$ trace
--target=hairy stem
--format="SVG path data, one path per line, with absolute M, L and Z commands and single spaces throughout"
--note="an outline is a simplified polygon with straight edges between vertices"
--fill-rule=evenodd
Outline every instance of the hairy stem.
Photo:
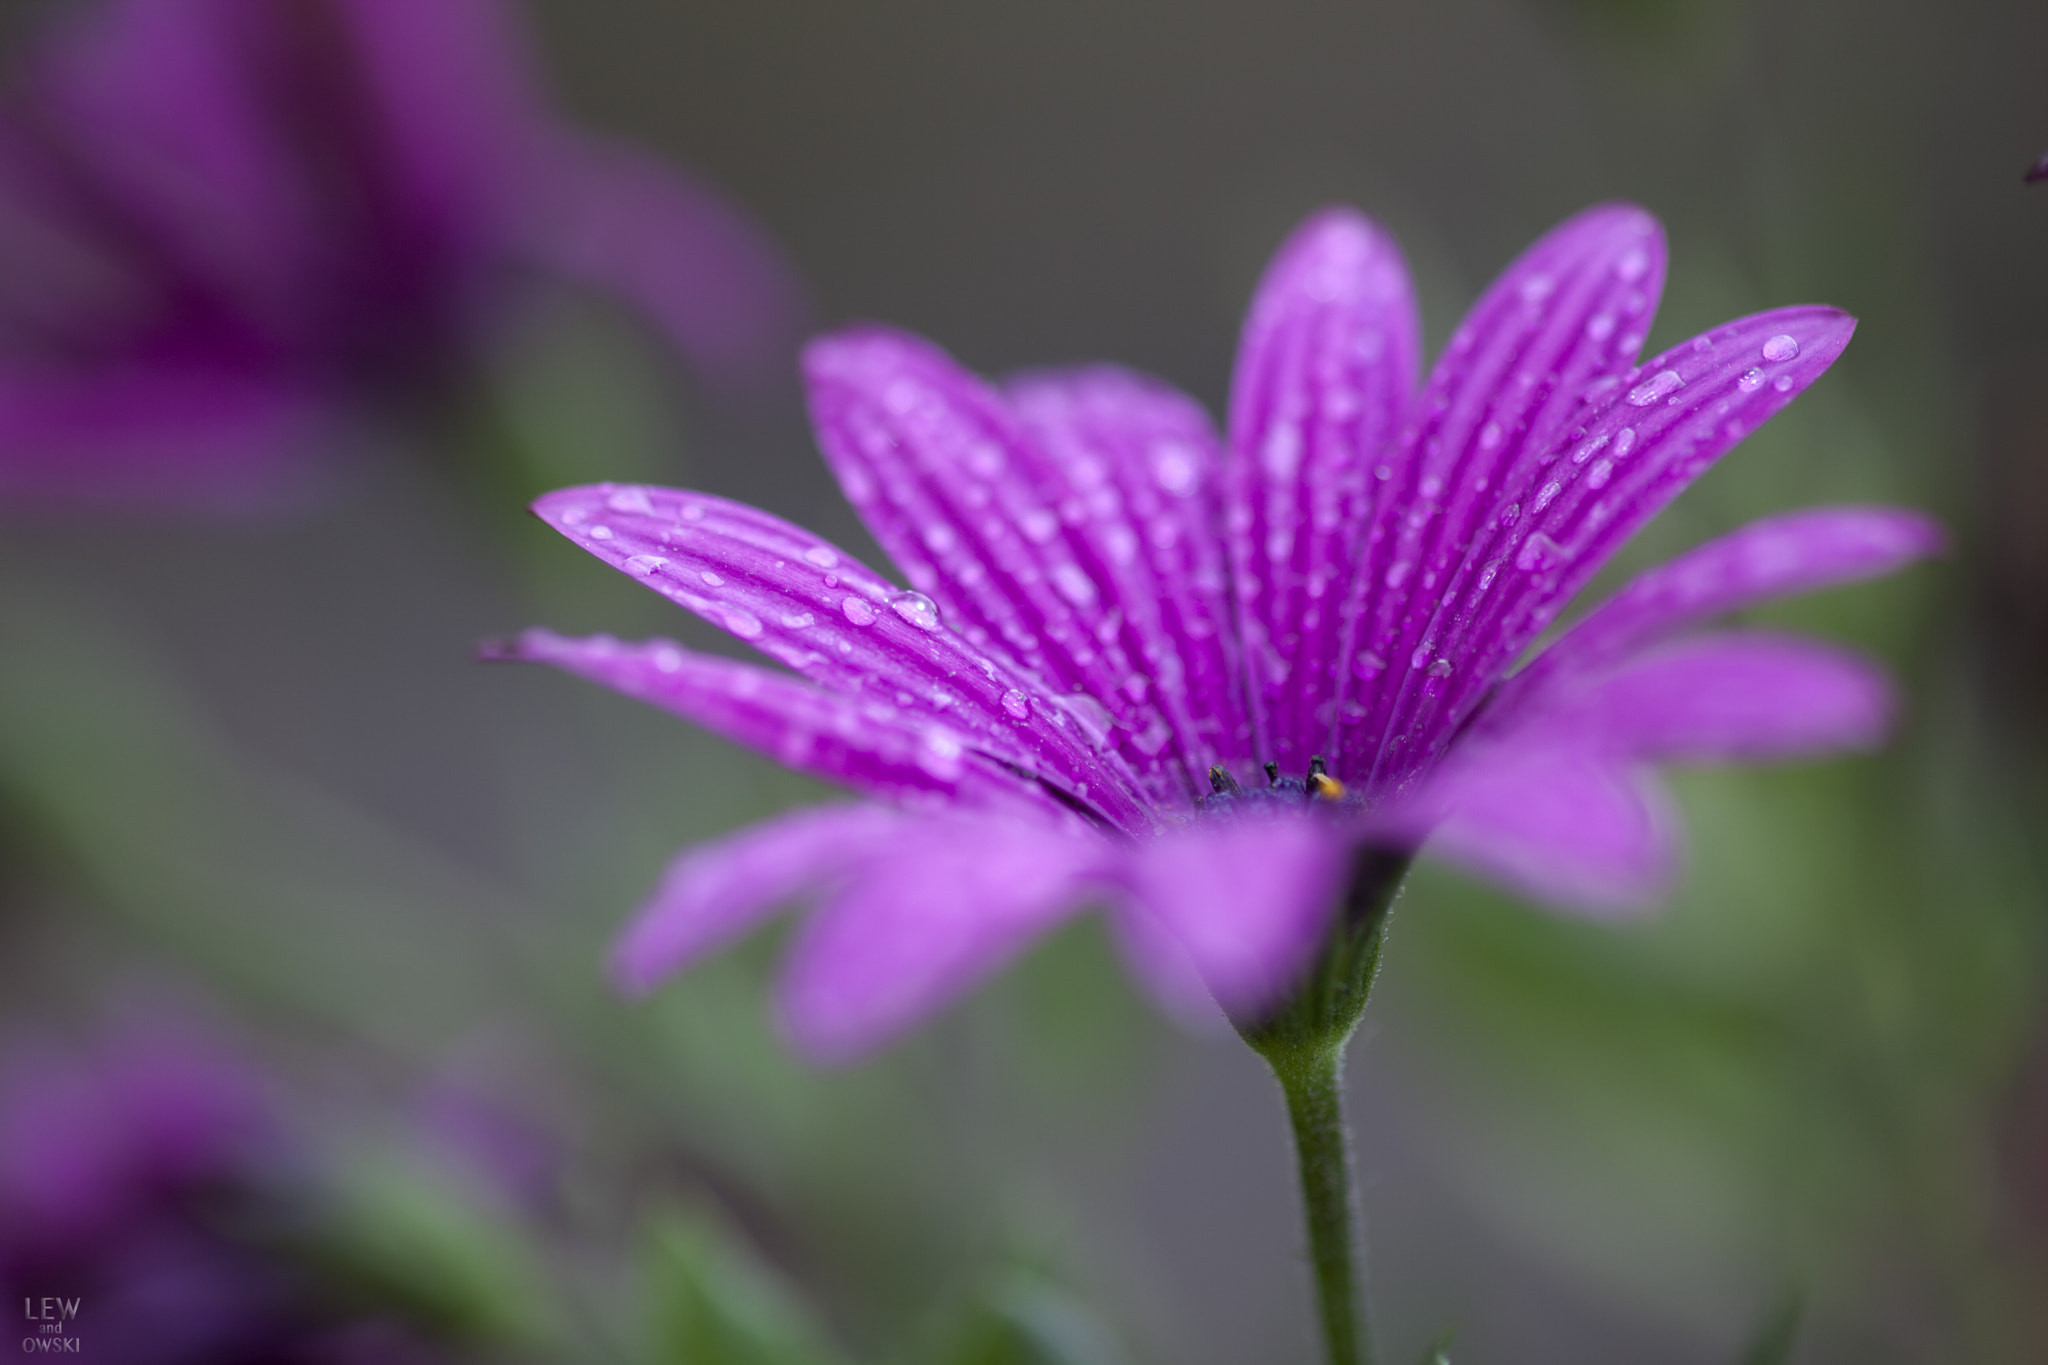
M 1349 1139 L 1342 1111 L 1342 1074 L 1347 1044 L 1361 1021 L 1377 969 L 1389 910 L 1406 875 L 1408 855 L 1368 848 L 1360 853 L 1344 903 L 1317 958 L 1291 996 L 1257 1021 L 1238 1023 L 1241 1036 L 1269 1063 L 1283 1091 L 1295 1140 L 1317 1301 L 1328 1365 L 1371 1365 L 1372 1351 L 1362 1286 L 1359 1223 L 1351 1187 Z

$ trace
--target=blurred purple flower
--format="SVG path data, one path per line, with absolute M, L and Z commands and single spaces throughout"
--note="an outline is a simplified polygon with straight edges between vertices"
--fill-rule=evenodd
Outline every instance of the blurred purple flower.
M 0 120 L 0 500 L 91 498 L 231 505 L 265 500 L 288 487 L 333 419 L 362 404 L 428 391 L 459 375 L 529 274 L 544 271 L 610 291 L 637 309 L 710 379 L 731 386 L 777 372 L 800 310 L 781 260 L 738 212 L 708 188 L 638 152 L 561 128 L 546 114 L 509 11 L 493 0 L 100 0 L 67 9 L 31 54 Z
M 282 1252 L 307 1215 L 308 1196 L 264 1078 L 222 1041 L 180 1013 L 154 1010 L 122 1020 L 97 1046 L 64 1048 L 12 1038 L 0 1060 L 0 1305 L 55 1298 L 79 1305 L 62 1330 L 83 1355 L 130 1365 L 266 1365 L 270 1362 L 428 1362 L 448 1355 L 396 1317 L 379 1317 L 352 1286 L 336 1292 Z
M 2025 174 L 2024 179 L 2027 184 L 2038 183 L 2048 179 L 2048 154 L 2043 154 L 2029 169 Z
M 786 1030 L 813 1057 L 838 1059 L 874 1044 L 956 994 L 1082 902 L 1101 900 L 1135 969 L 1172 1008 L 1260 1009 L 1291 982 L 1319 940 L 1357 847 L 1420 844 L 1562 906 L 1612 914 L 1649 904 L 1669 882 L 1675 829 L 1646 765 L 1657 760 L 1765 759 L 1875 743 L 1886 728 L 1891 696 L 1874 667 L 1817 643 L 1759 632 L 1691 633 L 1705 619 L 1780 595 L 1886 572 L 1937 548 L 1938 528 L 1904 510 L 1823 509 L 1763 520 L 1643 575 L 1505 681 L 1513 663 L 1629 536 L 1713 462 L 1820 376 L 1848 342 L 1853 320 L 1828 307 L 1787 308 L 1735 321 L 1636 365 L 1664 277 L 1664 243 L 1656 221 L 1632 206 L 1603 206 L 1566 221 L 1517 260 L 1475 306 L 1418 392 L 1418 324 L 1405 266 L 1391 238 L 1355 212 L 1324 212 L 1287 242 L 1257 291 L 1238 356 L 1225 443 L 1195 403 L 1154 380 L 1110 367 L 1027 375 L 994 388 L 922 340 L 874 327 L 817 340 L 806 359 L 815 425 L 844 491 L 916 590 L 906 592 L 800 528 L 710 495 L 630 486 L 569 489 L 541 499 L 538 514 L 585 548 L 789 667 L 797 677 L 679 648 L 529 631 L 497 654 L 552 663 L 676 712 L 797 769 L 857 789 L 873 803 L 798 811 L 681 856 L 616 951 L 616 979 L 639 992 L 799 895 L 821 901 L 793 945 L 779 994 Z

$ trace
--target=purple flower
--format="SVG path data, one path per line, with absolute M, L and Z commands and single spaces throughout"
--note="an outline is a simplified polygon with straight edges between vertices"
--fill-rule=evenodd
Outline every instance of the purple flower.
M 814 423 L 843 489 L 910 583 L 908 591 L 773 515 L 703 494 L 622 485 L 562 490 L 535 509 L 573 541 L 787 666 L 775 672 L 677 647 L 529 632 L 497 653 L 551 663 L 668 709 L 867 799 L 785 815 L 680 857 L 617 949 L 620 985 L 642 991 L 795 897 L 816 900 L 780 982 L 780 1014 L 793 1041 L 817 1059 L 848 1057 L 926 1014 L 1085 902 L 1101 903 L 1137 973 L 1174 1009 L 1261 1010 L 1299 975 L 1361 846 L 1431 849 L 1565 908 L 1615 914 L 1651 903 L 1672 876 L 1676 831 L 1648 765 L 1660 760 L 1766 759 L 1875 743 L 1887 727 L 1891 694 L 1871 665 L 1821 644 L 1758 631 L 1697 632 L 1706 619 L 1780 595 L 1883 573 L 1937 548 L 1938 529 L 1912 512 L 1845 507 L 1760 521 L 1641 576 L 1514 674 L 1510 668 L 1597 568 L 1691 480 L 1819 377 L 1846 345 L 1854 322 L 1833 308 L 1793 307 L 1734 321 L 1636 365 L 1664 275 L 1664 242 L 1655 220 L 1632 206 L 1598 206 L 1566 222 L 1529 249 L 1478 302 L 1420 386 L 1416 311 L 1399 249 L 1379 227 L 1349 210 L 1319 214 L 1288 241 L 1257 290 L 1236 366 L 1225 441 L 1195 403 L 1154 380 L 1106 366 L 985 383 L 923 340 L 868 326 L 815 341 L 806 356 Z
M 561 128 L 546 115 L 513 22 L 496 0 L 100 0 L 66 11 L 29 56 L 0 133 L 0 502 L 79 497 L 237 505 L 275 495 L 333 421 L 367 402 L 409 397 L 457 378 L 529 274 L 546 271 L 622 295 L 714 381 L 748 383 L 780 364 L 796 309 L 782 263 L 734 209 L 705 187 L 635 151 Z

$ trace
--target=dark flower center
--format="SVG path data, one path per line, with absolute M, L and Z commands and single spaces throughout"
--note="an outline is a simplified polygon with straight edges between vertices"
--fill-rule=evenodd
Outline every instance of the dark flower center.
M 1344 785 L 1327 773 L 1324 758 L 1317 756 L 1311 760 L 1305 777 L 1282 776 L 1277 763 L 1269 762 L 1264 765 L 1268 785 L 1262 788 L 1245 788 L 1227 771 L 1220 766 L 1209 769 L 1211 793 L 1198 799 L 1198 808 L 1206 813 L 1221 814 L 1250 810 L 1297 809 L 1306 806 L 1336 805 L 1346 797 Z

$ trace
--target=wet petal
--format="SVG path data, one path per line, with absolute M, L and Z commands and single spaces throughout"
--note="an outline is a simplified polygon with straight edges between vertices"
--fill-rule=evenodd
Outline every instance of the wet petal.
M 1761 760 L 1875 746 L 1887 732 L 1893 712 L 1892 690 L 1883 672 L 1867 660 L 1821 643 L 1793 637 L 1754 632 L 1700 637 L 1656 648 L 1587 683 L 1548 689 L 1532 701 L 1508 736 L 1536 731 L 1591 749 L 1632 757 L 1689 761 Z
M 1081 904 L 1087 886 L 1117 849 L 1099 834 L 1066 832 L 1017 820 L 952 818 L 918 820 L 898 826 L 800 931 L 785 966 L 778 993 L 781 1019 L 793 1043 L 816 1062 L 839 1062 L 870 1050 L 962 994 Z
M 1186 763 L 1161 762 L 1162 749 L 1175 733 L 1151 697 L 1145 649 L 1120 595 L 1119 556 L 1136 550 L 1113 525 L 1123 514 L 1121 492 L 1083 461 L 1060 461 L 1039 448 L 1002 395 L 926 341 L 882 328 L 864 327 L 815 340 L 805 352 L 805 372 L 819 441 L 849 500 L 915 587 L 930 594 L 969 641 L 1032 675 L 1117 750 L 1155 798 L 1183 804 L 1190 796 Z M 1164 393 L 1152 393 L 1127 420 L 1140 429 L 1157 424 L 1181 437 L 1200 431 L 1201 423 Z
M 750 929 L 787 901 L 831 883 L 867 852 L 878 847 L 910 817 L 877 806 L 829 806 L 802 810 L 751 826 L 727 837 L 689 849 L 670 863 L 657 887 L 616 944 L 611 956 L 611 976 L 619 989 L 633 995 L 646 994 L 667 977 Z
M 1945 542 L 1941 527 L 1925 515 L 1903 509 L 1841 507 L 1810 510 L 1761 519 L 1640 575 L 1560 637 L 1507 683 L 1487 708 L 1489 723 L 1507 718 L 1529 698 L 1558 680 L 1612 665 L 1634 651 L 1712 617 L 1782 597 L 1887 574 L 1915 560 L 1938 553 Z
M 830 691 L 883 703 L 952 729 L 976 750 L 1031 774 L 1125 829 L 1148 828 L 1151 817 L 1127 768 L 1091 743 L 1081 722 L 1025 678 L 1006 670 L 947 627 L 937 607 L 921 594 L 902 592 L 834 546 L 759 510 L 699 493 L 629 485 L 603 485 L 553 492 L 535 503 L 536 513 L 579 545 Z
M 1282 247 L 1259 286 L 1240 343 L 1230 403 L 1231 456 L 1227 476 L 1228 530 L 1260 760 L 1275 760 L 1289 772 L 1305 771 L 1310 756 L 1327 752 L 1335 721 L 1330 707 L 1342 665 L 1345 593 L 1365 540 L 1368 507 L 1381 490 L 1372 472 L 1385 458 L 1416 382 L 1419 325 L 1405 264 L 1392 237 L 1360 214 L 1339 208 L 1313 217 Z
M 1068 813 L 1043 790 L 972 751 L 959 733 L 940 722 L 908 714 L 885 702 L 828 692 L 798 678 L 691 651 L 668 641 L 626 643 L 603 635 L 574 640 L 545 630 L 530 630 L 510 641 L 486 648 L 485 658 L 548 663 L 679 715 L 793 769 L 871 796 L 911 805 L 940 801 L 1028 810 L 1050 820 Z
M 757 390 L 781 379 L 794 357 L 805 308 L 794 274 L 772 243 L 732 202 L 677 168 L 621 144 L 561 138 L 529 247 L 544 264 L 616 297 L 645 316 L 704 376 L 729 388 Z
M 1414 662 L 1421 641 L 1471 544 L 1498 507 L 1498 495 L 1536 467 L 1580 409 L 1587 385 L 1618 376 L 1632 364 L 1654 316 L 1665 274 L 1666 248 L 1656 219 L 1631 205 L 1602 205 L 1580 213 L 1548 233 L 1505 270 L 1462 322 L 1435 368 L 1396 450 L 1374 469 L 1374 504 L 1343 615 L 1352 625 L 1345 668 L 1337 672 L 1339 737 L 1333 753 L 1338 775 L 1354 782 L 1369 776 L 1404 678 L 1435 663 L 1435 654 Z
M 1855 324 L 1847 315 L 1825 307 L 1799 307 L 1745 318 L 1663 353 L 1599 396 L 1563 440 L 1500 494 L 1501 511 L 1481 528 L 1409 660 L 1371 782 L 1381 792 L 1398 786 L 1434 760 L 1505 668 L 1624 542 L 1710 465 L 1821 375 L 1845 347 Z
M 1100 366 L 1068 371 L 1031 373 L 1009 380 L 1006 392 L 1034 446 L 1058 469 L 1079 511 L 1077 533 L 1091 544 L 1110 579 L 1103 593 L 1122 607 L 1120 638 L 1139 668 L 1115 688 L 1119 716 L 1136 725 L 1148 703 L 1157 715 L 1124 740 L 1124 753 L 1142 773 L 1151 765 L 1174 767 L 1167 788 L 1183 799 L 1207 791 L 1206 769 L 1219 762 L 1250 776 L 1251 756 L 1227 565 L 1219 531 L 1220 447 L 1207 414 L 1192 400 L 1154 379 L 1117 368 Z
M 1209 821 L 1163 835 L 1137 852 L 1119 873 L 1124 896 L 1119 914 L 1138 921 L 1121 935 L 1125 950 L 1139 955 L 1140 978 L 1159 992 L 1170 1014 L 1199 1014 L 1200 1004 L 1189 988 L 1198 981 L 1225 1010 L 1241 1017 L 1267 1006 L 1293 984 L 1319 944 L 1349 866 L 1349 843 L 1336 826 L 1309 818 L 1245 818 Z
M 1463 753 L 1430 781 L 1427 798 L 1407 808 L 1418 830 L 1432 827 L 1424 850 L 1563 910 L 1616 917 L 1646 910 L 1667 891 L 1677 866 L 1678 826 L 1662 790 L 1643 768 L 1572 745 L 1522 744 Z

